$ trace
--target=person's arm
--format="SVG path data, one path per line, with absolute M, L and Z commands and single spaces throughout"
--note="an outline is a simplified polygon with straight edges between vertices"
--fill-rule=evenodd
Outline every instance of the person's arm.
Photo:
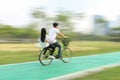
M 66 36 L 62 33 L 61 33 L 59 29 L 56 29 L 56 31 L 58 35 L 59 36 L 63 38 L 69 38 Z
M 60 32 L 60 33 L 57 34 L 59 35 L 63 38 L 68 38 L 68 37 L 64 35 L 64 34 Z

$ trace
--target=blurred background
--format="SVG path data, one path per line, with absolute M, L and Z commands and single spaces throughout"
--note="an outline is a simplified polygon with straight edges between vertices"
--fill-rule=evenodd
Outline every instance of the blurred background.
M 62 32 L 70 37 L 71 41 L 70 45 L 69 47 L 73 50 L 74 56 L 88 55 L 93 54 L 97 54 L 101 53 L 110 52 L 120 51 L 120 19 L 119 0 L 29 0 L 0 0 L 0 61 L 1 59 L 0 64 L 16 63 L 20 62 L 31 61 L 37 61 L 38 54 L 40 49 L 38 39 L 40 35 L 40 31 L 42 27 L 46 28 L 48 32 L 51 27 L 52 29 L 52 23 L 54 22 L 58 22 L 60 27 L 61 32 Z
M 17 0 L 19 1 L 13 0 L 0 0 L 0 42 L 35 42 L 39 36 L 40 30 L 43 26 L 44 27 L 48 30 L 52 27 L 52 23 L 55 22 L 61 23 L 60 24 L 60 28 L 62 32 L 68 35 L 69 35 L 72 40 L 89 40 L 116 41 L 120 41 L 120 20 L 119 1 L 117 0 L 71 0 L 72 1 L 67 0 L 63 1 L 65 0 L 57 1 L 59 0 L 43 0 L 45 1 L 39 0 L 30 0 L 32 1 L 24 0 Z

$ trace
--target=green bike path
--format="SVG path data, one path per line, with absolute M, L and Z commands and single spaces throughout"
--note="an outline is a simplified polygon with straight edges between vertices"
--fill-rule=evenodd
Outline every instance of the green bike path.
M 59 60 L 53 60 L 53 62 L 48 66 L 43 66 L 38 62 L 40 61 L 33 62 L 29 62 L 17 64 L 3 65 L 0 66 L 0 80 L 46 80 L 57 77 L 62 76 L 69 74 L 78 72 L 90 69 L 96 68 L 107 65 L 118 63 L 120 63 L 120 52 L 113 52 L 115 53 L 110 53 L 95 55 L 87 56 L 77 57 L 73 57 L 71 61 L 72 62 L 66 63 L 64 63 L 58 59 Z

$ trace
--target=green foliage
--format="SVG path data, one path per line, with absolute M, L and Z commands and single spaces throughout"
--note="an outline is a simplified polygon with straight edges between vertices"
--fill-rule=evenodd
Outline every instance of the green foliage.
M 16 30 L 16 28 L 12 28 L 11 26 L 8 25 L 0 25 L 0 34 L 4 34 L 5 32 L 6 34 L 11 34 L 11 33 L 14 33 L 14 30 Z M 15 29 L 13 30 L 13 29 Z
M 44 18 L 46 15 L 42 8 L 38 8 L 36 9 L 32 12 L 32 16 L 36 18 Z
M 61 31 L 64 33 L 71 33 L 73 30 L 73 23 L 70 21 L 71 17 L 71 12 L 69 11 L 59 11 L 56 16 L 55 19 L 57 21 L 61 24 L 60 27 Z
M 112 30 L 119 30 L 120 32 L 120 26 L 119 26 L 115 28 L 112 28 Z
M 119 73 L 120 75 L 120 67 L 117 67 L 113 68 L 109 68 L 104 71 L 93 74 L 80 78 L 74 79 L 72 80 L 119 80 L 120 78 Z
M 15 28 L 11 26 L 7 25 L 1 25 L 0 28 L 0 39 L 8 39 L 6 40 L 11 39 L 17 38 L 20 39 L 33 39 L 38 37 L 39 33 L 36 31 L 31 29 L 31 27 L 29 28 L 30 27 L 26 28 Z
M 61 21 L 66 22 L 69 20 L 69 17 L 63 14 L 58 14 L 56 18 L 57 21 Z
M 120 26 L 117 27 L 113 28 L 112 27 L 110 34 L 109 32 L 109 36 L 115 37 L 119 37 L 120 39 Z
M 116 37 L 120 37 L 120 32 L 118 33 L 109 33 L 109 36 Z
M 60 29 L 64 32 L 66 33 L 66 30 L 68 34 L 68 30 L 70 32 L 73 30 L 72 25 L 73 25 L 71 21 L 70 23 L 71 13 L 70 11 L 62 11 L 64 10 L 58 11 L 58 13 L 57 14 L 51 17 L 50 18 L 48 14 L 47 16 L 47 12 L 46 14 L 43 9 L 39 8 L 35 9 L 32 13 L 32 16 L 36 19 L 40 19 L 40 22 L 38 23 L 42 23 L 39 25 L 49 26 L 53 25 L 52 24 L 52 22 L 57 21 L 59 24 L 60 22 Z M 40 26 L 39 26 L 40 28 L 42 27 Z M 50 22 L 50 25 L 49 24 Z
M 35 30 L 34 29 L 34 25 L 32 24 L 30 25 L 29 25 L 25 28 L 15 28 L 11 26 L 7 25 L 0 25 L 0 39 L 4 39 L 2 40 L 7 39 L 5 40 L 14 39 L 12 40 L 19 39 L 33 39 L 33 40 L 38 38 L 39 36 L 39 32 Z M 88 34 L 90 35 L 80 34 L 82 33 L 71 32 L 67 30 L 63 30 L 65 29 L 61 30 L 62 32 L 66 34 L 66 35 L 70 37 L 71 40 L 78 40 L 82 41 L 80 40 L 84 41 L 82 40 L 93 41 L 120 41 L 120 37 L 117 37 L 116 35 L 116 38 L 114 34 L 113 36 L 114 36 L 113 38 L 111 34 L 111 36 L 99 36 Z M 118 36 L 120 36 L 119 34 Z
M 72 32 L 73 33 L 71 33 L 68 35 L 72 41 L 73 40 L 84 41 L 116 41 L 116 42 L 120 41 L 120 37 L 116 37 L 106 36 L 100 36 L 89 34 L 84 34 Z
M 103 18 L 99 18 L 101 19 L 96 19 L 96 23 L 105 23 L 107 21 Z

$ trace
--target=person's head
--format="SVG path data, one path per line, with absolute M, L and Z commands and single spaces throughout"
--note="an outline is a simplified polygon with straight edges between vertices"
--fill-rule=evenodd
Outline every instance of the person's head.
M 46 34 L 46 30 L 47 29 L 43 28 L 41 30 L 41 41 L 44 42 L 45 42 Z
M 53 26 L 55 29 L 56 27 L 57 29 L 59 24 L 55 22 L 54 24 L 53 22 Z

